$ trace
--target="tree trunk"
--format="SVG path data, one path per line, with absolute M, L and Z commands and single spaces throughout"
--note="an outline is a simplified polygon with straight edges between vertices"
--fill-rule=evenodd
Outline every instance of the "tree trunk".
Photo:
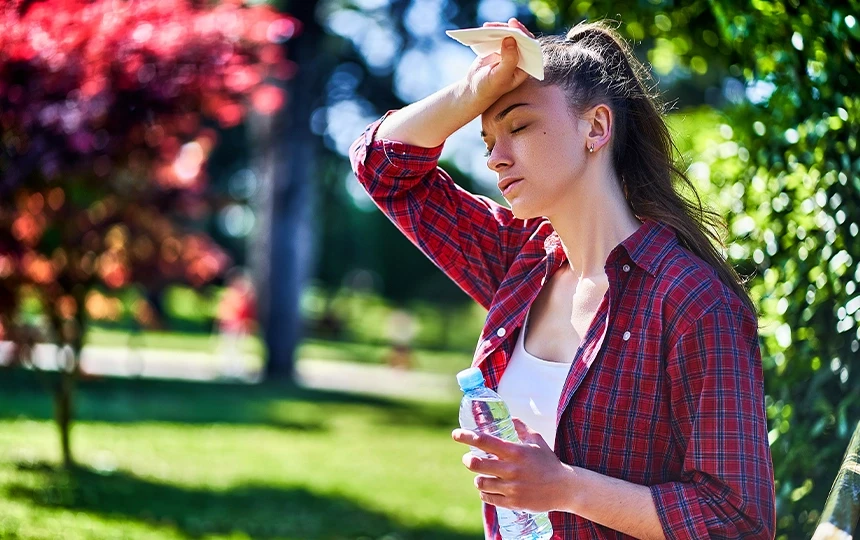
M 54 387 L 54 396 L 53 394 L 55 420 L 60 438 L 63 466 L 67 469 L 71 469 L 75 464 L 71 448 L 71 430 L 74 413 L 74 395 L 78 370 L 78 353 L 73 347 L 61 345 L 57 351 L 58 359 L 62 357 L 62 363 L 58 362 L 58 378 Z
M 67 469 L 74 467 L 74 461 L 71 449 L 70 436 L 73 413 L 73 409 L 72 405 L 73 401 L 74 381 L 71 374 L 63 372 L 60 377 L 55 387 L 54 400 L 54 406 L 55 418 L 60 438 L 63 466 Z
M 251 263 L 258 299 L 258 313 L 266 347 L 265 376 L 269 379 L 292 381 L 294 377 L 295 350 L 301 335 L 302 325 L 299 308 L 300 293 L 309 274 L 312 252 L 311 200 L 318 139 L 310 130 L 310 116 L 320 96 L 319 66 L 314 63 L 323 34 L 314 17 L 317 1 L 295 3 L 290 13 L 302 22 L 303 30 L 296 39 L 287 42 L 288 57 L 299 66 L 296 77 L 286 85 L 287 105 L 271 118 L 252 117 L 251 131 L 252 143 L 262 147 L 257 169 L 261 180 L 256 202 L 258 225 L 257 236 L 253 238 Z
M 83 347 L 84 325 L 84 288 L 80 287 L 75 295 L 76 306 L 82 306 L 77 310 L 74 318 L 69 320 L 61 320 L 55 312 L 51 314 L 51 322 L 58 342 L 57 357 L 57 380 L 53 388 L 54 414 L 60 438 L 63 466 L 67 469 L 73 468 L 75 464 L 71 447 L 71 430 L 74 417 L 74 401 L 77 379 L 80 373 L 80 355 Z

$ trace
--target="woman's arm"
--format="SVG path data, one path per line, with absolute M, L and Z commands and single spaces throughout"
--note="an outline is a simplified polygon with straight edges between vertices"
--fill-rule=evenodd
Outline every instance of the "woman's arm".
M 493 103 L 474 94 L 464 80 L 454 83 L 417 102 L 411 104 L 386 116 L 376 134 L 376 139 L 385 139 L 419 147 L 432 148 L 442 145 L 451 135 L 477 117 Z
M 510 443 L 491 436 L 458 429 L 451 434 L 456 441 L 475 446 L 499 459 L 480 458 L 471 454 L 464 455 L 464 464 L 474 472 L 481 473 L 475 480 L 476 487 L 481 491 L 481 498 L 485 503 L 506 508 L 529 510 L 535 512 L 558 511 L 576 514 L 591 521 L 640 539 L 661 539 L 666 538 L 649 488 L 581 468 L 562 463 L 539 434 L 515 417 L 514 422 L 519 437 L 523 444 Z
M 581 468 L 566 466 L 567 472 L 563 477 L 562 484 L 568 486 L 565 491 L 568 495 L 559 506 L 559 510 L 579 515 L 586 519 L 639 539 L 662 539 L 666 538 L 649 488 Z
M 653 485 L 650 489 L 665 530 L 670 537 L 707 537 L 761 539 L 773 539 L 775 532 L 775 508 L 774 475 L 768 439 L 763 377 L 756 319 L 741 301 L 729 293 L 694 319 L 687 328 L 681 330 L 666 359 L 666 369 L 669 379 L 672 434 L 684 454 L 679 481 Z
M 466 454 L 464 464 L 479 475 L 475 480 L 484 502 L 506 508 L 569 512 L 636 537 L 711 538 L 771 540 L 775 534 L 774 478 L 767 435 L 762 372 L 755 319 L 738 299 L 732 302 L 721 300 L 694 318 L 687 328 L 679 329 L 679 338 L 672 345 L 665 364 L 669 378 L 673 436 L 678 442 L 683 460 L 678 480 L 647 486 L 641 486 L 562 463 L 540 436 L 515 419 L 518 435 L 525 444 L 510 443 L 488 435 L 455 429 L 452 438 L 495 455 L 499 459 L 484 459 Z
M 523 83 L 529 76 L 517 66 L 519 55 L 514 38 L 506 38 L 500 55 L 494 54 L 475 60 L 465 78 L 443 89 L 388 116 L 379 129 L 376 137 L 431 149 L 442 144 L 448 137 L 482 113 L 500 97 Z M 528 33 L 520 23 L 510 23 Z
M 518 55 L 513 39 L 513 48 L 475 61 L 469 74 L 464 80 L 403 109 L 387 114 L 382 120 L 372 124 L 350 149 L 350 159 L 357 178 L 376 204 L 401 232 L 468 294 L 487 309 L 498 287 L 523 245 L 541 220 L 535 220 L 533 225 L 515 218 L 509 209 L 488 198 L 472 194 L 457 186 L 445 171 L 437 167 L 442 142 L 452 133 L 480 113 L 500 95 L 521 83 L 528 76 L 516 67 Z
M 405 236 L 465 292 L 487 310 L 499 286 L 529 237 L 543 220 L 524 221 L 515 217 L 510 210 L 489 198 L 471 193 L 458 186 L 446 172 L 437 166 L 442 147 L 426 148 L 378 138 L 374 133 L 380 125 L 379 120 L 367 128 L 366 133 L 353 144 L 350 155 L 356 178 L 377 206 Z

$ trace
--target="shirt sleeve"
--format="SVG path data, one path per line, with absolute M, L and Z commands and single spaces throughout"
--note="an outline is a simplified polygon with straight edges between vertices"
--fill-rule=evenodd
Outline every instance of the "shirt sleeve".
M 375 134 L 384 117 L 367 127 L 364 134 L 353 143 L 350 150 L 350 158 L 354 174 L 375 203 L 400 231 L 469 295 L 485 308 L 489 308 L 499 285 L 530 234 L 540 223 L 536 220 L 526 221 L 515 218 L 511 211 L 487 197 L 473 194 L 456 185 L 448 174 L 437 165 L 443 147 L 425 148 L 389 140 L 377 140 Z
M 665 535 L 672 539 L 723 538 L 772 539 L 775 533 L 775 502 L 773 470 L 767 434 L 763 379 L 756 321 L 744 306 L 719 302 L 690 325 L 671 349 L 667 364 L 671 388 L 672 433 L 685 450 L 681 481 L 658 484 L 650 488 Z

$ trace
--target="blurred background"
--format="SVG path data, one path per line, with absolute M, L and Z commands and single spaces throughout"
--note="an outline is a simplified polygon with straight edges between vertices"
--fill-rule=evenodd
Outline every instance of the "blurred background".
M 426 96 L 461 77 L 475 55 L 443 32 L 516 16 L 536 33 L 560 33 L 581 20 L 610 18 L 647 63 L 667 103 L 680 161 L 700 190 L 704 203 L 727 217 L 726 254 L 745 276 L 758 306 L 778 504 L 778 538 L 810 538 L 860 413 L 860 317 L 858 211 L 860 200 L 860 62 L 858 1 L 772 1 L 354 0 L 277 1 L 131 0 L 13 0 L 0 6 L 0 507 L 0 539 L 184 538 L 343 539 L 481 538 L 480 501 L 449 432 L 457 425 L 456 372 L 469 366 L 485 314 L 395 230 L 355 182 L 347 158 L 348 146 L 380 114 Z M 485 161 L 478 123 L 471 123 L 447 142 L 442 163 L 460 185 L 502 201 Z

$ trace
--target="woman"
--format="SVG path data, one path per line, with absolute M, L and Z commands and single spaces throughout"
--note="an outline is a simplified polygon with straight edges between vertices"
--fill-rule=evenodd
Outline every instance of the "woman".
M 352 147 L 351 160 L 359 181 L 399 229 L 489 313 L 473 361 L 510 405 L 523 446 L 457 429 L 454 440 L 481 448 L 496 459 L 463 456 L 485 503 L 486 537 L 498 538 L 494 506 L 550 512 L 555 538 L 773 538 L 775 523 L 773 473 L 767 436 L 763 383 L 755 310 L 737 274 L 711 242 L 717 217 L 681 197 L 673 181 L 692 189 L 684 174 L 673 166 L 671 141 L 661 112 L 643 80 L 642 69 L 618 34 L 603 24 L 582 24 L 565 35 L 540 38 L 546 77 L 541 83 L 517 68 L 516 40 L 507 37 L 500 54 L 476 60 L 463 80 L 375 122 Z M 445 138 L 480 114 L 488 160 L 510 209 L 460 189 L 437 164 Z M 508 25 L 528 31 L 513 18 Z

